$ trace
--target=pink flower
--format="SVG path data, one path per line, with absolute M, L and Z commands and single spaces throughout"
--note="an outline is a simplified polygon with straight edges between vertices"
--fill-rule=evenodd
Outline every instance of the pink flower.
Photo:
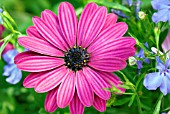
M 135 50 L 134 46 L 136 43 L 134 39 L 130 37 L 123 37 L 128 28 L 128 26 L 123 22 L 116 23 L 117 19 L 117 16 L 113 14 L 107 14 L 107 9 L 102 6 L 98 6 L 94 3 L 89 3 L 84 9 L 78 22 L 73 6 L 67 2 L 63 2 L 59 5 L 58 16 L 49 10 L 42 11 L 41 18 L 35 16 L 33 19 L 34 26 L 28 27 L 27 32 L 28 36 L 20 37 L 18 40 L 19 44 L 32 51 L 30 51 L 21 53 L 16 56 L 15 61 L 18 68 L 25 71 L 33 72 L 24 79 L 24 86 L 27 88 L 34 88 L 36 92 L 42 93 L 44 92 L 48 92 L 45 102 L 45 107 L 46 111 L 51 112 L 55 111 L 58 107 L 62 108 L 69 106 L 71 114 L 82 114 L 84 111 L 84 107 L 94 106 L 98 111 L 103 112 L 106 108 L 106 102 L 110 97 L 111 95 L 109 91 L 104 90 L 104 88 L 109 88 L 113 85 L 123 92 L 126 91 L 118 86 L 121 82 L 119 78 L 111 72 L 120 70 L 126 67 L 126 61 L 129 56 L 133 56 L 135 54 Z
M 168 57 L 166 58 L 170 58 L 170 54 L 169 49 L 170 51 L 170 44 L 169 46 L 170 42 L 170 30 L 169 30 L 167 35 L 163 43 L 162 44 L 162 48 L 165 53 L 168 52 L 166 56 Z

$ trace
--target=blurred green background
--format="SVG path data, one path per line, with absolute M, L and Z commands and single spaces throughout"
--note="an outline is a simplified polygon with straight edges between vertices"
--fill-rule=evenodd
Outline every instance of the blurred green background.
M 9 84 L 5 81 L 6 77 L 1 76 L 5 62 L 1 60 L 0 63 L 0 114 L 48 114 L 44 109 L 44 101 L 46 94 L 40 94 L 36 93 L 33 89 L 25 89 L 22 85 L 23 79 L 29 74 L 23 71 L 23 77 L 19 84 L 13 85 Z M 150 24 L 153 11 L 152 6 L 151 8 L 150 0 L 142 0 L 141 10 L 148 14 L 148 21 L 140 21 L 136 18 L 135 5 L 131 6 L 131 7 L 126 4 L 123 6 L 121 6 L 122 0 L 65 0 L 71 3 L 75 7 L 77 15 L 80 16 L 81 11 L 82 11 L 84 6 L 90 1 L 94 1 L 98 3 L 107 7 L 109 13 L 111 8 L 115 8 L 124 10 L 124 13 L 130 17 L 129 19 L 119 18 L 119 21 L 125 21 L 129 25 L 129 29 L 126 35 L 130 36 L 129 33 L 132 33 L 141 43 L 148 42 L 150 46 L 155 46 L 154 37 L 154 24 Z M 32 16 L 40 16 L 42 11 L 46 9 L 49 9 L 53 11 L 57 14 L 58 5 L 64 0 L 0 0 L 0 5 L 5 6 L 6 10 L 9 12 L 16 22 L 18 26 L 19 31 L 24 34 L 27 27 L 32 25 Z M 132 97 L 133 96 L 123 95 L 122 96 L 113 94 L 111 100 L 108 101 L 108 105 L 107 110 L 103 113 L 96 111 L 93 107 L 85 108 L 85 114 L 138 114 L 138 106 L 135 100 L 130 108 L 128 105 L 129 101 L 131 101 Z M 159 95 L 159 90 L 155 92 L 157 94 L 146 93 L 149 91 L 142 87 L 142 83 L 140 83 L 140 91 L 144 89 L 144 94 L 141 98 L 143 103 L 142 106 L 145 110 L 145 114 L 149 114 L 152 113 L 152 107 L 155 107 L 155 104 Z M 136 67 L 132 69 L 129 65 L 123 72 L 125 73 L 132 83 L 137 83 L 135 82 L 138 77 L 134 78 L 134 76 L 137 76 L 137 72 Z M 68 107 L 64 109 L 58 109 L 52 114 L 69 114 L 69 110 Z M 162 39 L 159 41 L 162 42 L 167 34 L 167 29 L 164 30 L 166 31 L 162 31 Z M 168 104 L 168 101 L 170 101 L 170 96 L 166 96 L 166 99 L 168 99 L 165 104 Z M 147 71 L 147 67 L 154 66 L 152 64 L 143 69 Z M 170 105 L 165 105 L 164 109 L 169 106 Z M 145 26 L 149 24 L 151 26 Z M 133 71 L 130 74 L 129 71 Z M 102 3 L 101 1 L 106 1 Z

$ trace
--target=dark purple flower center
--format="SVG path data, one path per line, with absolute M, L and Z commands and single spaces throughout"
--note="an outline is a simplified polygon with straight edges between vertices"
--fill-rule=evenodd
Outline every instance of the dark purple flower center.
M 83 67 L 84 66 L 86 66 L 88 61 L 89 61 L 89 54 L 88 54 L 86 49 L 81 47 L 82 46 L 77 47 L 79 46 L 75 46 L 69 50 L 67 51 L 69 52 L 66 52 L 64 57 L 65 65 L 72 70 L 75 71 L 81 70 Z

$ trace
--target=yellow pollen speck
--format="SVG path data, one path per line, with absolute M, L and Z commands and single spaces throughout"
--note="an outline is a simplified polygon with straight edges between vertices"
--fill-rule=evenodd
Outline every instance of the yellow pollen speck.
M 76 48 L 76 46 L 73 47 Z
M 76 64 L 77 67 L 80 65 Z
M 67 65 L 70 65 L 70 63 L 67 63 Z
M 84 62 L 87 62 L 85 59 Z

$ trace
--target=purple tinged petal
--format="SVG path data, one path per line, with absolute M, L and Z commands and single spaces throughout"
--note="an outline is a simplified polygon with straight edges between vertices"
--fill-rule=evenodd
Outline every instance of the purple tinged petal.
M 145 87 L 149 90 L 155 90 L 162 84 L 163 78 L 160 74 L 159 72 L 154 72 L 156 73 L 151 73 L 147 74 L 145 78 L 143 83 Z
M 153 22 L 158 23 L 159 21 L 166 22 L 167 21 L 169 17 L 168 18 L 169 14 L 169 9 L 164 9 L 160 10 L 156 13 L 153 14 L 152 19 Z
M 7 62 L 9 64 L 13 64 L 14 62 L 14 57 L 18 54 L 17 50 L 13 49 L 14 50 L 10 50 L 8 51 L 4 54 L 2 56 L 6 63 Z
M 132 6 L 133 2 L 132 0 L 127 0 L 128 5 L 131 6 Z
M 138 60 L 137 63 L 138 69 L 139 69 L 143 68 L 143 64 L 142 66 L 143 62 L 144 61 Z
M 130 18 L 125 14 L 121 11 L 121 10 L 111 9 L 111 12 L 123 18 Z
M 168 0 L 152 0 L 151 2 L 152 6 L 155 10 L 159 10 L 163 9 L 168 8 L 168 4 L 170 4 L 170 1 Z
M 5 76 L 10 76 L 12 71 L 15 69 L 16 65 L 12 64 L 8 64 L 4 66 L 4 71 L 2 75 Z
M 11 84 L 16 84 L 20 81 L 22 77 L 22 73 L 21 70 L 20 70 L 15 66 L 17 65 L 13 65 L 16 67 L 9 73 L 11 73 L 7 79 L 6 77 L 6 81 Z
M 161 92 L 165 95 L 167 95 L 167 93 L 170 93 L 170 79 L 166 76 L 164 76 L 162 80 L 162 83 L 160 87 Z
M 144 62 L 148 64 L 150 63 L 150 59 L 146 58 L 145 58 Z
M 167 70 L 170 65 L 170 59 L 168 59 L 167 61 L 166 59 L 165 67 Z

